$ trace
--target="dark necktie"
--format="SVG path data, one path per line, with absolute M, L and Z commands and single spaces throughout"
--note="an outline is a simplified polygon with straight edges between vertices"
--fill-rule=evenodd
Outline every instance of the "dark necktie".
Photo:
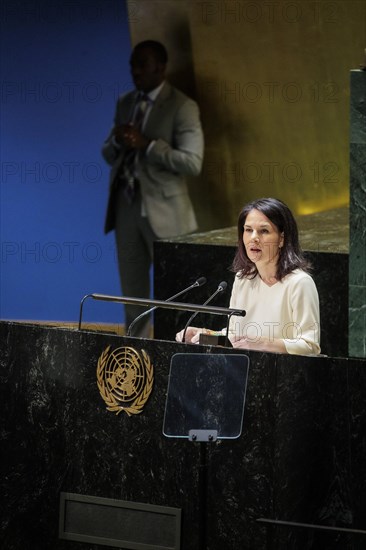
M 136 192 L 135 185 L 136 181 L 135 174 L 135 165 L 138 154 L 138 150 L 134 148 L 131 148 L 126 150 L 122 165 L 122 171 L 121 176 L 124 183 L 124 194 L 129 203 L 132 202 Z M 148 107 L 149 97 L 145 94 L 140 97 L 140 98 L 136 107 L 134 118 L 132 124 L 139 131 L 141 131 L 147 107 Z

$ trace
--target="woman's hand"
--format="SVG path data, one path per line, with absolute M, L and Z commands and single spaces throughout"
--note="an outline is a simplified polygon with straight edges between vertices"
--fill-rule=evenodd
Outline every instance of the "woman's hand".
M 269 340 L 261 337 L 254 339 L 243 337 L 235 337 L 230 339 L 234 348 L 237 348 L 251 350 L 267 352 L 278 353 L 288 353 L 283 340 L 281 339 L 275 339 Z
M 244 338 L 236 338 L 238 339 L 232 338 L 231 341 L 232 345 L 234 348 L 251 349 L 255 349 L 257 348 L 253 347 L 253 341 L 247 340 L 249 339 L 242 337 Z M 257 344 L 258 346 L 258 341 Z

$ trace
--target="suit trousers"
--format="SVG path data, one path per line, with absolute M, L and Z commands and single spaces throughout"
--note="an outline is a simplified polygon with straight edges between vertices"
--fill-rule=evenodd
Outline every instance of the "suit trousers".
M 158 239 L 151 227 L 147 217 L 141 216 L 141 194 L 138 188 L 133 201 L 130 205 L 125 197 L 122 187 L 116 191 L 115 217 L 115 231 L 119 272 L 123 296 L 150 299 L 150 270 L 153 259 L 153 242 Z M 132 336 L 148 337 L 150 330 L 149 316 L 145 317 L 134 326 Z M 127 330 L 132 321 L 146 309 L 140 306 L 125 305 L 125 322 Z

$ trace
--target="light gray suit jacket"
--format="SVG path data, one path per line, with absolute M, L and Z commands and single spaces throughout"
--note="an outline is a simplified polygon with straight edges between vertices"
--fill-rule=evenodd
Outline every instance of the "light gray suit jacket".
M 143 133 L 149 139 L 155 141 L 146 153 L 138 155 L 138 177 L 147 215 L 155 234 L 161 239 L 191 232 L 198 228 L 192 204 L 188 192 L 186 177 L 199 175 L 202 166 L 204 142 L 198 107 L 196 103 L 166 81 L 150 111 Z M 103 145 L 102 153 L 106 161 L 112 166 L 110 177 L 110 190 L 105 228 L 105 233 L 115 228 L 115 179 L 122 162 L 125 151 L 124 147 L 117 148 L 111 133 Z M 137 92 L 131 92 L 118 99 L 115 117 L 115 125 L 125 124 L 131 120 L 137 97 Z

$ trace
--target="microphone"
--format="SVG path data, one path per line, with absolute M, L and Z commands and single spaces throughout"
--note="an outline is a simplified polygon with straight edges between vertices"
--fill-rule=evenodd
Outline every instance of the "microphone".
M 198 287 L 202 286 L 206 283 L 207 279 L 204 277 L 200 277 L 192 284 L 188 287 L 167 299 L 167 302 L 171 301 L 192 289 Z M 126 335 L 130 337 L 132 329 L 138 321 L 156 309 L 159 306 L 155 306 L 143 312 L 131 322 L 127 331 Z
M 215 292 L 205 301 L 203 305 L 206 305 L 213 300 L 214 297 L 221 292 L 225 291 L 227 287 L 227 283 L 226 281 L 222 281 L 219 285 Z M 194 312 L 188 320 L 184 328 L 182 339 L 183 344 L 185 341 L 186 332 L 188 328 L 188 327 L 192 321 L 198 314 L 198 312 Z

